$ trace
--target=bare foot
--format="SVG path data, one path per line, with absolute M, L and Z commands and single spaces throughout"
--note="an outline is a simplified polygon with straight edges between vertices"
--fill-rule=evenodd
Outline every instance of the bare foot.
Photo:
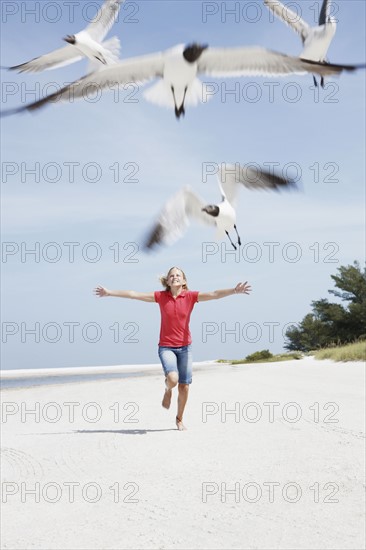
M 184 426 L 184 425 L 181 418 L 180 420 L 177 416 L 176 418 L 176 422 L 177 428 L 179 431 L 184 431 L 188 429 Z
M 170 408 L 171 401 L 172 395 L 172 390 L 170 389 L 166 389 L 163 398 L 162 403 L 162 407 L 168 409 Z

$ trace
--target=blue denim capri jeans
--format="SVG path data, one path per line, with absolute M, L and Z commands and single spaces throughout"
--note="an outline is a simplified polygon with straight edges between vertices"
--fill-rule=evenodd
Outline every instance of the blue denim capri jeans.
M 165 376 L 166 376 L 171 372 L 176 372 L 179 376 L 179 383 L 184 384 L 191 384 L 192 380 L 192 358 L 191 345 L 180 347 L 169 347 L 159 346 L 158 353 Z

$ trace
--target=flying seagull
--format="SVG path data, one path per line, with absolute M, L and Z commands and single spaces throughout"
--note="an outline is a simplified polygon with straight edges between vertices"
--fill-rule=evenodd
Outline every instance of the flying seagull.
M 63 39 L 68 45 L 41 56 L 22 64 L 10 67 L 9 70 L 14 70 L 20 72 L 38 72 L 58 68 L 75 62 L 85 57 L 91 61 L 91 68 L 93 72 L 100 67 L 117 62 L 119 58 L 120 42 L 118 38 L 114 37 L 104 42 L 102 41 L 113 25 L 118 15 L 121 3 L 125 0 L 104 0 L 104 3 L 90 24 L 83 30 L 74 35 L 69 35 Z
M 146 252 L 159 245 L 170 245 L 183 235 L 192 219 L 217 228 L 217 238 L 221 238 L 226 234 L 234 249 L 241 245 L 241 240 L 237 230 L 236 221 L 235 201 L 240 187 L 243 186 L 251 190 L 273 190 L 288 189 L 296 187 L 295 181 L 277 174 L 273 171 L 268 171 L 261 168 L 255 169 L 248 166 L 242 166 L 238 164 L 232 165 L 223 165 L 218 171 L 218 184 L 221 195 L 221 202 L 214 204 L 208 204 L 192 190 L 190 186 L 186 186 L 180 190 L 166 202 L 157 219 L 144 241 L 143 248 Z M 237 243 L 233 242 L 230 235 L 235 230 Z
M 330 12 L 331 0 L 323 0 L 323 2 L 319 17 L 318 26 L 312 27 L 305 22 L 298 14 L 294 12 L 277 0 L 264 0 L 265 5 L 280 19 L 300 35 L 304 48 L 299 58 L 320 62 L 325 62 L 327 53 L 336 31 L 337 20 L 330 16 Z M 321 86 L 324 87 L 324 77 L 322 74 L 321 79 Z M 315 86 L 318 86 L 315 76 L 313 76 Z
M 179 119 L 185 112 L 185 103 L 196 104 L 202 97 L 202 83 L 196 75 L 205 75 L 226 78 L 252 75 L 267 76 L 283 76 L 294 73 L 303 74 L 308 72 L 322 75 L 340 74 L 343 70 L 352 71 L 365 66 L 347 65 L 337 65 L 306 60 L 272 51 L 259 47 L 213 48 L 195 43 L 187 46 L 180 45 L 166 51 L 128 59 L 107 67 L 101 71 L 92 73 L 33 103 L 3 112 L 3 115 L 15 114 L 27 110 L 32 112 L 52 102 L 65 101 L 88 97 L 88 93 L 105 89 L 110 90 L 123 84 L 142 83 L 155 79 L 160 79 L 148 92 L 147 99 L 160 105 L 174 106 L 175 115 Z

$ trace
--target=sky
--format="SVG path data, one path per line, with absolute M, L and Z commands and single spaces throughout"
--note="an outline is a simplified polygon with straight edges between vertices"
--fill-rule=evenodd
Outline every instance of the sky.
M 130 289 L 145 292 L 161 289 L 159 277 L 175 265 L 185 270 L 190 290 L 208 291 L 233 287 L 240 281 L 249 281 L 253 293 L 195 305 L 191 319 L 194 361 L 240 358 L 263 348 L 275 353 L 283 351 L 285 328 L 300 321 L 311 309 L 311 301 L 326 297 L 333 286 L 330 276 L 341 266 L 364 261 L 365 149 L 365 71 L 328 78 L 324 90 L 314 87 L 311 75 L 293 75 L 283 78 L 254 77 L 222 79 L 200 78 L 213 89 L 211 101 L 186 109 L 186 116 L 177 121 L 172 110 L 152 105 L 142 95 L 149 85 L 132 87 L 85 101 L 51 105 L 40 111 L 1 119 L 2 217 L 1 306 L 2 328 L 2 369 L 14 369 L 156 363 L 160 316 L 158 304 L 93 296 L 93 288 L 99 284 L 111 289 Z M 288 27 L 272 17 L 261 1 L 222 2 L 133 0 L 125 2 L 108 38 L 117 35 L 121 42 L 121 59 L 161 51 L 180 43 L 201 42 L 214 47 L 261 46 L 294 56 L 301 54 L 301 39 Z M 298 192 L 268 193 L 241 190 L 237 211 L 237 225 L 243 245 L 236 254 L 228 241 L 216 241 L 214 230 L 193 224 L 178 242 L 146 255 L 140 245 L 166 200 L 187 183 L 210 204 L 220 199 L 215 172 L 222 162 L 272 166 L 299 179 Z M 2 1 L 1 6 L 1 66 L 14 66 L 62 46 L 62 37 L 80 31 L 95 14 L 100 1 L 59 1 Z M 65 67 L 32 75 L 1 70 L 1 110 L 28 103 L 87 73 L 86 60 Z M 328 52 L 329 60 L 336 63 L 365 63 L 365 2 L 346 0 L 333 3 L 333 14 L 338 20 L 336 34 Z M 291 8 L 314 26 L 321 2 L 291 2 Z

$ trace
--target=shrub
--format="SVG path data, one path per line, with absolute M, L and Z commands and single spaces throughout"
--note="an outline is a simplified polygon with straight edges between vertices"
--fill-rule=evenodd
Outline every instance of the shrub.
M 273 354 L 268 351 L 270 350 L 260 350 L 262 351 L 258 351 L 250 355 L 246 356 L 246 360 L 251 361 L 256 361 L 265 360 L 270 358 L 273 357 Z

